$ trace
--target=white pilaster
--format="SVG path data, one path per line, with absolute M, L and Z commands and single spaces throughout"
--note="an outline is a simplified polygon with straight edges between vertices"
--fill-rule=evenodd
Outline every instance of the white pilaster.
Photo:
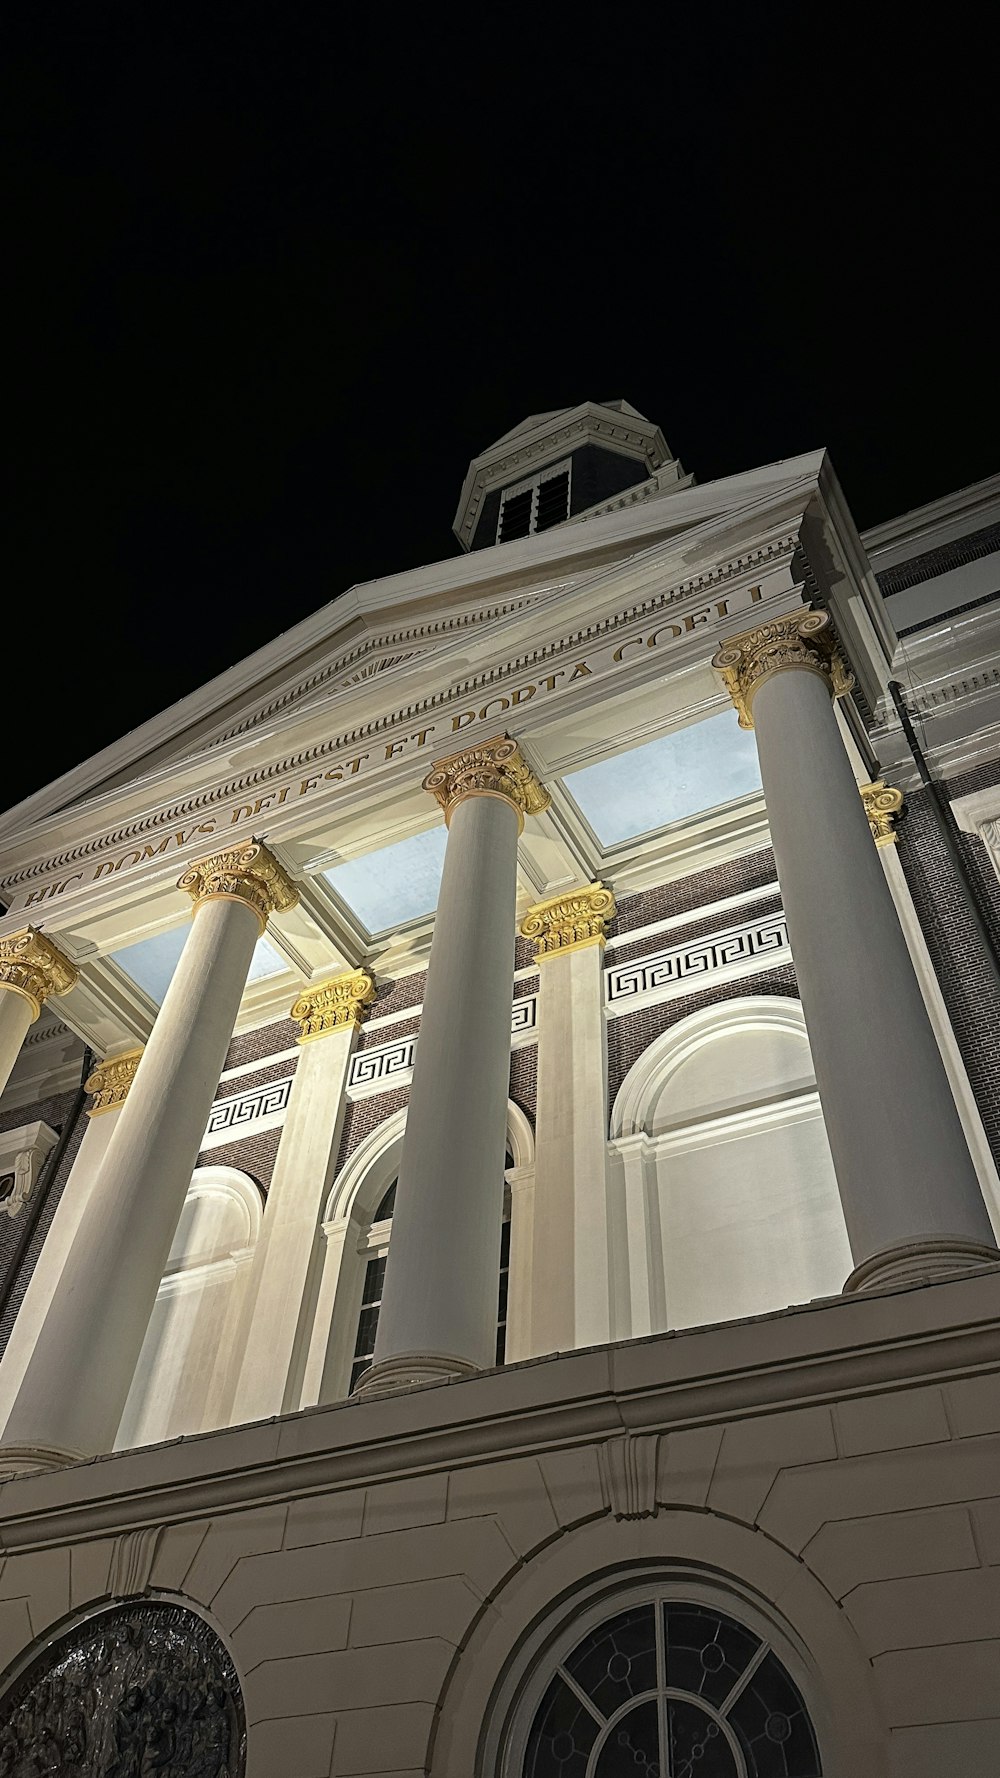
M 319 1280 L 315 1298 L 315 1308 L 303 1370 L 299 1401 L 301 1409 L 331 1399 L 330 1379 L 349 1375 L 356 1333 L 357 1314 L 339 1313 L 338 1295 L 347 1240 L 361 1241 L 362 1235 L 359 1225 L 349 1216 L 321 1224 L 319 1235 L 320 1241 Z
M 549 899 L 531 910 L 522 925 L 522 934 L 535 940 L 540 973 L 538 1032 L 538 1095 L 533 1236 L 533 1278 L 538 1281 L 531 1312 L 532 1352 L 538 1354 L 600 1343 L 615 1337 L 607 1176 L 608 1108 L 603 973 L 605 927 L 614 914 L 614 896 L 599 883 Z
M 333 1177 L 346 1107 L 345 1089 L 363 1010 L 375 996 L 372 978 L 364 972 L 351 972 L 307 990 L 291 1010 L 303 1026 L 302 1048 L 291 1092 L 249 1286 L 249 1318 L 245 1348 L 240 1358 L 231 1417 L 234 1423 L 249 1422 L 300 1407 L 307 1357 L 325 1265 L 320 1246 L 320 1220 Z
M 508 1278 L 507 1321 L 505 1363 L 515 1363 L 532 1355 L 531 1331 L 535 1165 L 531 1164 L 508 1168 L 505 1175 L 510 1194 L 510 1259 Z
M 617 1140 L 612 1146 L 620 1161 L 623 1181 L 625 1238 L 628 1257 L 628 1292 L 631 1338 L 663 1331 L 668 1326 L 659 1193 L 652 1147 L 648 1135 L 641 1133 Z

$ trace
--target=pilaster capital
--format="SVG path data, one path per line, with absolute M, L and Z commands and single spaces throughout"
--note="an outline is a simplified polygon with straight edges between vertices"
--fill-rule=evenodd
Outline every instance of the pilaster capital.
M 359 1028 L 366 1010 L 374 1001 L 376 992 L 374 978 L 367 972 L 362 970 L 349 972 L 307 988 L 292 1005 L 290 1016 L 300 1023 L 299 1043 L 308 1042 L 344 1028 Z
M 879 849 L 898 843 L 898 836 L 895 830 L 895 823 L 903 806 L 904 799 L 903 792 L 880 781 L 863 784 L 859 788 L 872 835 Z
M 533 905 L 519 928 L 523 937 L 534 941 L 536 962 L 557 954 L 597 944 L 603 946 L 607 935 L 607 926 L 617 911 L 613 892 L 598 882 L 563 893 Z
M 190 895 L 196 909 L 205 901 L 217 899 L 233 900 L 247 906 L 257 915 L 262 934 L 271 914 L 290 910 L 298 902 L 298 893 L 288 875 L 268 848 L 260 840 L 252 839 L 228 851 L 210 856 L 195 863 L 179 878 L 177 887 Z
M 856 682 L 844 659 L 828 612 L 799 609 L 727 640 L 712 658 L 712 665 L 720 672 L 738 714 L 739 726 L 753 730 L 752 703 L 761 685 L 778 673 L 793 669 L 813 672 L 823 679 L 834 698 L 844 696 Z
M 502 735 L 435 762 L 433 769 L 423 781 L 423 788 L 434 796 L 443 810 L 447 825 L 458 803 L 472 796 L 493 796 L 509 802 L 517 814 L 519 832 L 523 830 L 524 815 L 542 813 L 549 805 L 551 799 L 521 755 L 516 742 Z
M 85 1083 L 85 1089 L 94 1099 L 86 1114 L 91 1118 L 120 1109 L 126 1099 L 145 1047 L 140 1045 L 97 1064 Z
M 0 988 L 16 993 L 28 1001 L 32 1009 L 32 1019 L 37 1019 L 48 996 L 65 994 L 77 983 L 78 973 L 74 966 L 44 934 L 29 926 L 22 931 L 0 938 Z

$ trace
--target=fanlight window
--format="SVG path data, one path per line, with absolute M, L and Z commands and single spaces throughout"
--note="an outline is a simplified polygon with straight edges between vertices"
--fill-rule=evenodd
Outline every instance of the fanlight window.
M 710 1607 L 656 1596 L 612 1616 L 580 1640 L 557 1668 L 532 1720 L 520 1778 L 821 1778 L 821 1764 L 815 1736 L 800 1693 L 770 1645 L 741 1624 Z

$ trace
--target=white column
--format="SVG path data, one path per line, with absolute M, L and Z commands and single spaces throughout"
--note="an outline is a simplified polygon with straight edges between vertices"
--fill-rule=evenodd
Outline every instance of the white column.
M 179 881 L 196 903 L 192 927 L 108 1147 L 9 1415 L 0 1452 L 0 1475 L 22 1473 L 112 1448 L 223 1066 L 256 942 L 270 912 L 294 905 L 295 892 L 274 857 L 254 841 L 192 867 Z
M 448 1376 L 468 1374 L 495 1363 L 496 1298 L 501 1234 L 514 956 L 517 844 L 525 812 L 538 812 L 548 801 L 512 742 L 501 737 L 439 762 L 424 783 L 444 807 L 449 833 L 413 1076 L 373 1366 L 359 1384 L 360 1393 L 373 1393 Z
M 0 1362 L 0 1428 L 4 1428 L 53 1298 L 89 1200 L 121 1108 L 125 1100 L 142 1053 L 141 1046 L 98 1064 L 85 1084 L 94 1100 L 88 1112 L 86 1128 Z
M 369 973 L 353 971 L 308 989 L 295 1003 L 290 1014 L 302 1024 L 301 1049 L 250 1279 L 247 1337 L 240 1364 L 231 1415 L 232 1423 L 243 1423 L 298 1409 L 322 1269 L 319 1229 L 338 1154 L 346 1102 L 345 1089 L 364 1009 L 374 998 L 375 988 Z
M 776 863 L 820 1095 L 856 1268 L 844 1287 L 852 1290 L 944 1274 L 1000 1258 L 950 1087 L 832 707 L 831 696 L 846 692 L 852 682 L 834 644 L 826 613 L 799 611 L 733 639 L 715 657 L 737 704 L 743 726 L 754 726 Z
M 603 972 L 605 930 L 615 911 L 614 896 L 602 884 L 596 883 L 535 905 L 522 923 L 522 935 L 535 941 L 540 974 L 538 1021 L 538 1079 L 533 1246 L 532 1352 L 538 1354 L 601 1343 L 615 1337 L 608 1209 L 607 1154 L 608 1130 L 606 1041 Z
M 29 926 L 23 930 L 0 938 L 0 1095 L 6 1087 L 29 1027 L 38 1018 L 47 997 L 68 992 L 77 981 L 77 971 L 49 939 Z

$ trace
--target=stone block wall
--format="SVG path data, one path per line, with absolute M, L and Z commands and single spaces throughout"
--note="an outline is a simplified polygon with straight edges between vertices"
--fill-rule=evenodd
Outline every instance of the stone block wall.
M 770 1620 L 774 1645 L 798 1679 L 817 1728 L 828 1778 L 995 1778 L 1000 1731 L 1000 1394 L 995 1338 L 1000 1269 L 973 1277 L 554 1358 L 378 1401 L 346 1404 L 141 1451 L 6 1485 L 0 1495 L 0 1664 L 8 1673 L 83 1609 L 122 1593 L 167 1595 L 200 1608 L 227 1642 L 242 1680 L 249 1728 L 248 1778 L 496 1777 L 482 1757 L 500 1683 L 541 1626 L 561 1623 L 585 1589 L 641 1577 L 722 1587 L 737 1618 L 753 1599 Z

